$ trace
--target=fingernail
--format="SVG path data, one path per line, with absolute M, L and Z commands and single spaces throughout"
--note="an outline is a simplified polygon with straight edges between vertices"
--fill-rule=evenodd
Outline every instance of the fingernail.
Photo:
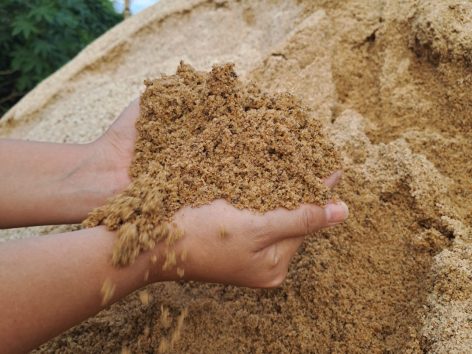
M 347 205 L 344 202 L 340 201 L 341 202 L 334 203 L 330 203 L 325 206 L 325 211 L 327 220 L 330 225 L 334 225 L 342 222 L 346 220 L 348 216 L 349 213 Z

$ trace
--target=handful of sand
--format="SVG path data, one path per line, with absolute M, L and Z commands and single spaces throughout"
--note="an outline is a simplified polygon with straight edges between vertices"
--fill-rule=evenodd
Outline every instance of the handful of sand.
M 262 212 L 281 207 L 292 209 L 303 203 L 315 203 L 323 206 L 332 196 L 321 180 L 340 168 L 339 158 L 332 144 L 323 133 L 321 123 L 289 93 L 273 94 L 264 93 L 254 84 L 245 85 L 238 78 L 232 64 L 214 66 L 210 73 L 198 72 L 188 65 L 181 63 L 175 75 L 145 81 L 146 89 L 140 100 L 140 116 L 136 124 L 138 135 L 135 147 L 135 156 L 130 169 L 131 183 L 125 191 L 111 199 L 107 204 L 92 211 L 83 224 L 88 227 L 104 224 L 111 230 L 117 230 L 118 236 L 112 259 L 114 265 L 125 265 L 133 262 L 140 252 L 154 247 L 157 242 L 165 239 L 170 243 L 182 235 L 168 223 L 177 210 L 186 205 L 199 206 L 220 198 L 225 199 L 236 207 Z

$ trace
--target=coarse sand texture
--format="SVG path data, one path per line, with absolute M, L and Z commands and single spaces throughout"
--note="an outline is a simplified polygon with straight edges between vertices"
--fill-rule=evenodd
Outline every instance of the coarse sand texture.
M 93 211 L 83 223 L 87 226 L 95 226 L 103 222 L 110 230 L 118 230 L 118 240 L 112 258 L 114 264 L 125 265 L 133 261 L 140 251 L 152 248 L 158 241 L 176 236 L 176 232 L 164 224 L 171 222 L 173 214 L 185 205 L 198 206 L 222 198 L 237 207 L 263 212 L 280 207 L 292 209 L 303 203 L 326 204 L 331 196 L 322 180 L 340 168 L 339 159 L 332 144 L 324 135 L 320 122 L 305 109 L 296 98 L 287 93 L 269 95 L 262 93 L 255 84 L 242 85 L 231 64 L 216 66 L 208 73 L 196 72 L 192 67 L 181 63 L 176 74 L 145 82 L 146 89 L 140 100 L 140 116 L 136 125 L 138 132 L 134 160 L 130 169 L 132 183 L 123 193 L 115 197 L 106 205 Z
M 107 33 L 26 96 L 0 120 L 0 136 L 59 142 L 88 142 L 99 137 L 133 98 L 143 96 L 137 156 L 132 169 L 133 184 L 120 196 L 92 214 L 89 221 L 116 227 L 123 216 L 128 232 L 160 223 L 181 205 L 169 188 L 176 185 L 196 184 L 181 196 L 194 205 L 217 196 L 234 199 L 230 202 L 260 210 L 280 205 L 291 207 L 304 200 L 322 203 L 329 197 L 318 183 L 337 163 L 332 150 L 318 134 L 320 122 L 338 154 L 345 175 L 335 192 L 351 208 L 348 222 L 307 237 L 290 266 L 286 282 L 278 289 L 254 290 L 221 285 L 177 282 L 154 284 L 131 295 L 40 347 L 37 352 L 144 353 L 163 351 L 183 353 L 470 353 L 472 345 L 472 8 L 471 0 L 161 0 L 157 5 L 131 17 Z M 155 209 L 161 202 L 164 214 L 146 224 L 135 210 L 136 192 L 162 188 L 162 192 L 139 196 Z M 64 226 L 1 231 L 1 240 L 70 229 Z M 142 246 L 136 239 L 129 252 L 118 252 L 115 263 L 129 263 Z M 291 148 L 298 151 L 290 157 L 297 161 L 308 156 L 303 166 L 317 164 L 316 170 L 284 165 Z M 129 214 L 113 217 L 112 205 L 120 201 L 128 205 Z M 238 161 L 228 155 L 240 153 L 255 132 L 259 138 Z M 266 155 L 268 169 L 248 168 Z M 261 130 L 246 129 L 246 119 L 255 119 Z M 223 94 L 231 98 L 220 104 L 208 98 L 213 91 L 215 100 Z M 157 145 L 163 146 L 152 159 L 143 158 Z M 235 131 L 246 136 L 240 141 L 231 139 Z M 239 181 L 221 186 L 223 177 Z M 317 155 L 303 155 L 312 149 L 321 149 Z M 274 168 L 281 168 L 287 175 L 272 173 Z M 178 65 L 182 60 L 197 70 Z M 197 97 L 207 103 L 193 105 Z M 247 190 L 237 190 L 250 180 Z M 291 183 L 279 188 L 286 177 Z M 172 122 L 159 125 L 157 119 Z M 303 130 L 305 122 L 314 128 Z M 315 134 L 313 141 L 303 134 Z M 150 177 L 156 184 L 149 189 Z

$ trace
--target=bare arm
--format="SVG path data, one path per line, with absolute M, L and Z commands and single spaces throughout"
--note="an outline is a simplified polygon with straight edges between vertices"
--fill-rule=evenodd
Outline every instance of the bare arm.
M 114 234 L 100 227 L 69 233 L 6 242 L 0 246 L 0 307 L 2 314 L 0 321 L 0 352 L 13 353 L 25 352 L 34 348 L 38 345 L 102 310 L 100 290 L 105 279 L 110 279 L 117 285 L 113 300 L 120 298 L 145 285 L 144 273 L 148 266 L 145 256 L 141 256 L 133 266 L 122 269 L 113 268 L 109 261 L 110 251 L 114 241 Z
M 124 189 L 129 183 L 128 169 L 132 159 L 136 132 L 134 125 L 139 113 L 139 103 L 136 99 L 124 110 L 106 133 L 96 141 L 88 144 L 62 144 L 35 142 L 16 140 L 0 140 L 0 228 L 40 225 L 80 223 L 92 209 L 105 203 L 106 199 Z

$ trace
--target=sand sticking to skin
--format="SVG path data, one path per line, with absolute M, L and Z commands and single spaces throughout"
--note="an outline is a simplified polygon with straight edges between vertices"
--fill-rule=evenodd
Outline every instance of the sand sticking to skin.
M 129 172 L 133 181 L 128 188 L 104 206 L 92 211 L 83 224 L 89 228 L 103 223 L 109 230 L 117 230 L 118 238 L 112 257 L 113 265 L 126 265 L 133 262 L 140 252 L 151 249 L 160 241 L 165 240 L 169 246 L 182 237 L 178 230 L 167 225 L 177 210 L 186 205 L 199 206 L 217 199 L 224 199 L 237 207 L 263 212 L 281 207 L 292 209 L 303 203 L 325 205 L 332 196 L 322 181 L 340 168 L 339 158 L 330 142 L 325 137 L 320 122 L 309 114 L 296 98 L 287 93 L 267 95 L 253 84 L 242 85 L 231 64 L 216 66 L 208 73 L 199 72 L 181 62 L 175 75 L 145 82 L 146 88 L 140 100 L 140 116 L 136 124 L 138 136 L 135 148 L 135 156 Z M 169 253 L 164 268 L 175 265 L 175 253 Z
M 162 1 L 155 7 L 132 18 L 104 36 L 60 72 L 22 101 L 10 114 L 10 124 L 1 123 L 0 135 L 60 142 L 84 142 L 98 137 L 130 100 L 138 96 L 143 79 L 172 73 L 182 58 L 200 70 L 209 70 L 214 63 L 234 62 L 243 80 L 252 80 L 265 90 L 291 91 L 327 125 L 330 137 L 342 155 L 345 177 L 337 192 L 349 204 L 351 214 L 348 223 L 308 238 L 292 263 L 286 284 L 275 290 L 250 290 L 218 285 L 168 283 L 148 286 L 149 301 L 142 302 L 137 292 L 39 348 L 43 352 L 119 352 L 124 348 L 130 352 L 157 352 L 163 338 L 170 342 L 181 308 L 189 309 L 181 336 L 170 352 L 179 353 L 265 352 L 284 353 L 468 352 L 472 346 L 471 310 L 472 225 L 472 133 L 471 4 L 466 0 L 412 0 L 396 1 L 332 0 L 188 1 Z M 3 237 L 22 237 L 38 230 L 3 231 Z

